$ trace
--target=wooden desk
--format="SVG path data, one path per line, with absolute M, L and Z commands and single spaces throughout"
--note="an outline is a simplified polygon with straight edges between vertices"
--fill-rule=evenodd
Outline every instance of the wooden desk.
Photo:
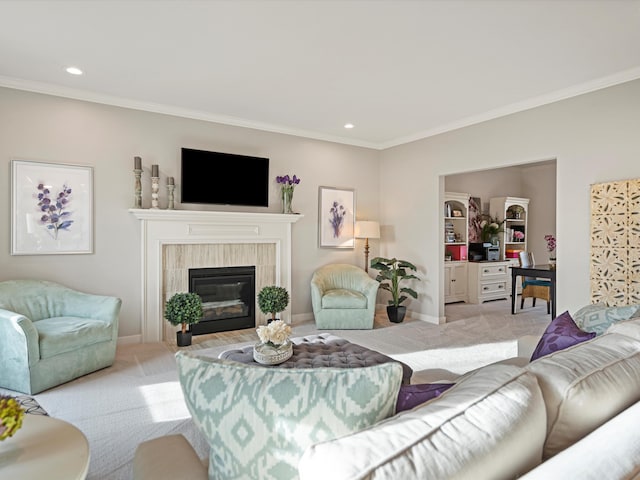
M 24 417 L 22 428 L 11 437 L 0 442 L 0 478 L 6 479 L 85 480 L 89 465 L 89 446 L 86 437 L 74 426 L 64 421 L 47 416 L 28 414 Z
M 546 278 L 550 280 L 550 291 L 551 313 L 552 319 L 556 317 L 556 271 L 555 266 L 545 265 L 533 265 L 528 267 L 514 266 L 511 267 L 511 275 L 512 279 L 511 286 L 511 313 L 515 315 L 515 306 L 517 298 L 516 291 L 516 281 L 518 276 L 531 277 Z

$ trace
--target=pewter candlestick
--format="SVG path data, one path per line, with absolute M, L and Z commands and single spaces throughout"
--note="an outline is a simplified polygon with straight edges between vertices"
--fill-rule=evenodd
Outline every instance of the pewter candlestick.
M 140 167 L 140 169 L 134 169 L 135 183 L 135 193 L 134 208 L 142 208 L 142 192 L 141 175 L 143 171 Z
M 151 193 L 152 200 L 151 205 L 151 209 L 158 209 L 159 207 L 159 200 L 158 202 L 159 196 L 159 177 L 151 177 L 152 183 L 152 195 Z
M 167 186 L 168 200 L 168 205 L 167 209 L 169 210 L 173 210 L 174 208 L 174 191 L 175 185 L 173 184 L 168 184 Z

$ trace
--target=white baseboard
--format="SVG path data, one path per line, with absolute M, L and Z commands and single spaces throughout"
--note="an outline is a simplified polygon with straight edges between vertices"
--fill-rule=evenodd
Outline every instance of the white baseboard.
M 134 335 L 122 337 L 118 337 L 117 341 L 117 345 L 121 345 L 138 344 L 142 342 L 142 337 L 139 333 L 138 335 Z
M 309 313 L 296 314 L 291 316 L 292 322 L 295 326 L 295 324 L 314 320 L 314 316 L 312 312 L 307 312 Z

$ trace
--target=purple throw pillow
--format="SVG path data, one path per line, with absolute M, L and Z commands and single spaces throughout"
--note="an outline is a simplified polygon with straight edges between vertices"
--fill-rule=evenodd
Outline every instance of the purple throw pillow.
M 400 387 L 396 409 L 396 413 L 406 410 L 410 410 L 416 406 L 434 398 L 438 396 L 455 384 L 449 383 L 434 383 L 432 384 L 426 384 L 404 385 Z
M 531 361 L 556 351 L 562 350 L 569 347 L 591 339 L 597 336 L 595 332 L 590 333 L 582 331 L 574 322 L 568 311 L 566 311 L 553 320 L 546 329 L 536 347 L 531 358 Z

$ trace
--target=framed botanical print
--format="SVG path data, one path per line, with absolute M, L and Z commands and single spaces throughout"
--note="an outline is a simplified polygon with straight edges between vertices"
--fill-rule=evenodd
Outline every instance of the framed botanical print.
M 93 168 L 89 166 L 69 165 L 17 160 L 12 160 L 11 223 L 11 255 L 67 254 L 93 254 Z
M 343 189 L 331 187 L 319 186 L 319 211 L 318 218 L 319 246 L 323 248 L 355 248 L 355 191 L 352 189 Z

